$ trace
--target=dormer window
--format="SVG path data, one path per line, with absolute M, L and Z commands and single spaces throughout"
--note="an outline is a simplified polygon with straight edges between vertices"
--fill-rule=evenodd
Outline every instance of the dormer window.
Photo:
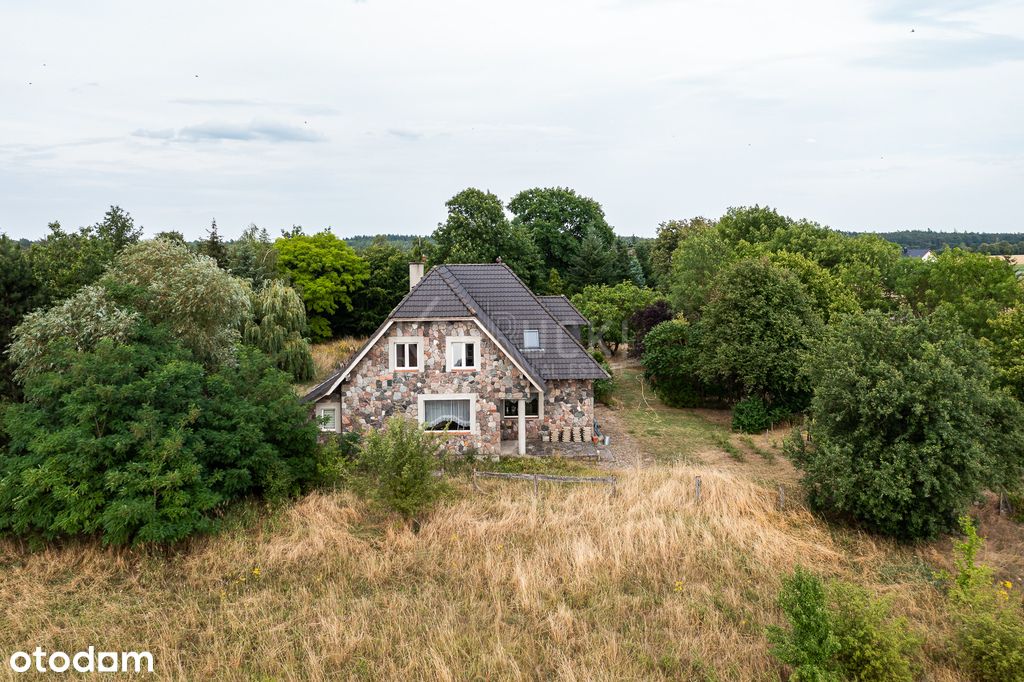
M 524 330 L 523 343 L 524 349 L 540 349 L 540 339 L 539 330 Z

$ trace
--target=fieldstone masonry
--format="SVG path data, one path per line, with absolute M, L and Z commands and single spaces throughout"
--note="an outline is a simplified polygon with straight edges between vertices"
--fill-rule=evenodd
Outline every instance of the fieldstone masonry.
M 527 378 L 473 321 L 396 321 L 355 366 L 346 380 L 331 396 L 322 398 L 320 402 L 341 402 L 341 429 L 346 432 L 380 428 L 387 417 L 398 414 L 418 421 L 418 395 L 476 394 L 475 433 L 448 434 L 446 447 L 457 453 L 472 447 L 482 453 L 500 453 L 501 440 L 517 440 L 517 419 L 503 419 L 502 401 L 525 399 L 536 390 Z M 527 418 L 527 440 L 539 441 L 542 435 L 556 433 L 567 427 L 590 427 L 593 419 L 593 393 L 591 380 L 552 380 L 547 382 L 542 418 Z M 446 371 L 446 339 L 453 336 L 473 337 L 477 340 L 478 369 Z M 389 370 L 390 339 L 395 337 L 416 337 L 421 339 L 418 368 L 410 370 Z

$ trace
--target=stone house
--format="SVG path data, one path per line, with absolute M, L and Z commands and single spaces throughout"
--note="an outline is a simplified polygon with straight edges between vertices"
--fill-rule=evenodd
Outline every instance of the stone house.
M 579 343 L 580 328 L 588 322 L 565 297 L 537 297 L 504 263 L 456 264 L 433 267 L 424 277 L 422 263 L 410 264 L 410 291 L 352 359 L 306 395 L 325 431 L 337 433 L 380 428 L 390 415 L 405 415 L 432 430 L 444 433 L 448 449 L 459 452 L 471 447 L 482 453 L 527 452 L 527 446 L 578 427 L 589 429 L 593 423 L 593 380 L 609 377 Z

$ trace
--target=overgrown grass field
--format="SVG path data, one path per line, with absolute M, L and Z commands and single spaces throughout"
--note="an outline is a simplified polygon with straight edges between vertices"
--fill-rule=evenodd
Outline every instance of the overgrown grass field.
M 112 550 L 81 541 L 33 550 L 21 542 L 0 541 L 0 654 L 35 648 L 75 652 L 88 646 L 152 651 L 160 677 L 183 679 L 510 679 L 611 680 L 632 679 L 779 680 L 783 671 L 769 654 L 765 627 L 782 622 L 776 603 L 782 576 L 800 564 L 821 575 L 847 579 L 893 599 L 894 610 L 926 639 L 920 663 L 923 680 L 965 680 L 947 647 L 951 623 L 935 571 L 950 568 L 950 539 L 908 547 L 824 523 L 793 500 L 779 511 L 773 480 L 791 480 L 791 467 L 772 448 L 772 434 L 749 441 L 730 433 L 722 415 L 707 411 L 673 410 L 641 399 L 635 370 L 619 373 L 618 407 L 609 414 L 629 431 L 632 447 L 650 450 L 654 464 L 619 469 L 615 496 L 607 486 L 540 484 L 537 497 L 530 482 L 481 479 L 476 490 L 464 476 L 452 479 L 453 494 L 414 527 L 345 491 L 320 492 L 274 510 L 252 505 L 233 509 L 224 532 L 168 550 Z M 990 541 L 982 559 L 1016 583 L 1024 573 L 1020 525 L 983 510 L 981 531 Z M 556 460 L 537 472 L 593 473 L 591 466 Z M 496 468 L 525 472 L 531 460 L 512 459 Z M 702 498 L 694 497 L 694 477 L 702 478 Z M 727 441 L 741 456 L 722 450 Z

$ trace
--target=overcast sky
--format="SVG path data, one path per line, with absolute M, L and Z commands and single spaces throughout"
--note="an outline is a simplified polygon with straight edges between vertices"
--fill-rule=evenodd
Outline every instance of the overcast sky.
M 490 189 L 506 201 L 520 189 L 564 185 L 599 200 L 619 234 L 652 235 L 659 221 L 722 213 L 728 206 L 762 203 L 842 229 L 875 230 L 914 228 L 1024 231 L 1019 209 L 1024 198 L 1024 3 L 959 0 L 806 1 L 522 0 L 515 2 L 394 0 L 137 2 L 1 0 L 0 5 L 0 230 L 17 237 L 39 237 L 53 219 L 69 227 L 95 223 L 111 203 L 127 208 L 150 233 L 171 228 L 197 238 L 215 216 L 223 234 L 233 238 L 250 221 L 274 231 L 296 223 L 312 230 L 332 226 L 336 234 L 429 233 L 444 216 L 444 201 L 467 185 Z

